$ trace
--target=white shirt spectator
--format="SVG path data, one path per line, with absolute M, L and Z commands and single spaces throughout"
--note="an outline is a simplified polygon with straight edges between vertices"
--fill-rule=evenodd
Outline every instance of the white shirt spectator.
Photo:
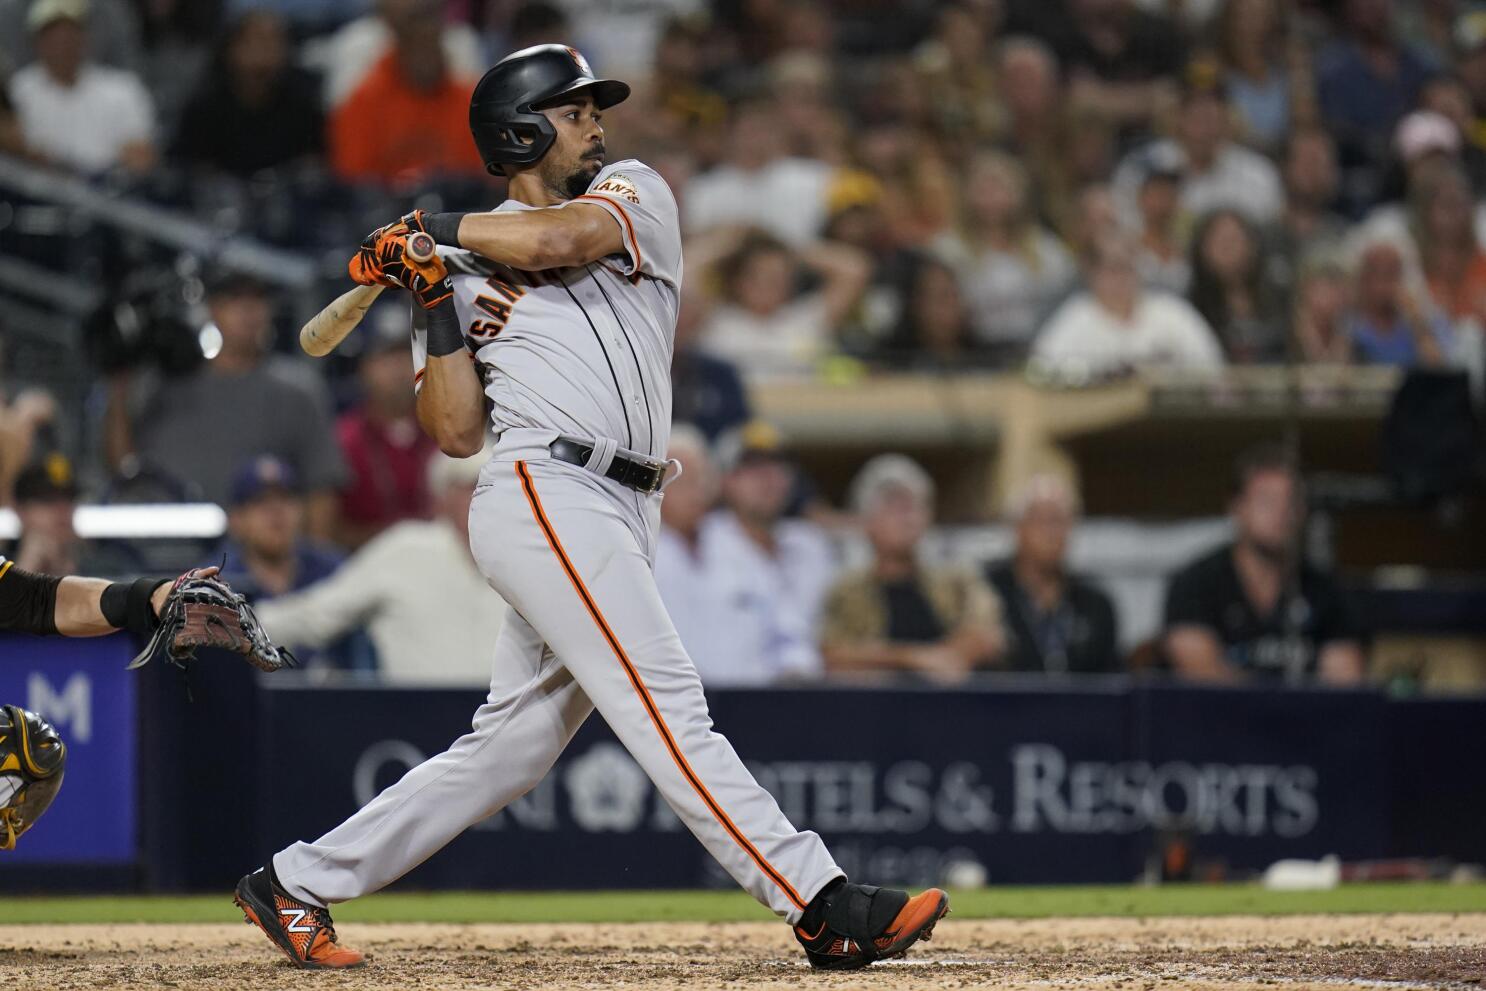
M 503 625 L 507 606 L 480 574 L 463 539 L 445 522 L 408 521 L 395 525 L 365 545 L 330 577 L 301 591 L 262 603 L 255 607 L 267 633 L 278 643 L 313 648 L 326 646 L 364 624 L 377 651 L 380 674 L 386 683 L 480 685 L 489 683 L 496 639 Z
M 1225 363 L 1218 340 L 1200 314 L 1184 299 L 1159 291 L 1143 291 L 1128 322 L 1101 306 L 1090 293 L 1079 293 L 1060 306 L 1036 338 L 1032 356 L 1033 363 L 1067 374 L 1100 376 L 1131 368 L 1169 367 L 1196 370 L 1219 370 Z
M 654 65 L 654 51 L 666 23 L 673 18 L 706 13 L 706 5 L 700 0 L 558 0 L 558 5 L 580 33 L 577 43 L 588 60 L 604 74 L 621 78 L 648 75 Z
M 393 46 L 392 30 L 380 15 L 369 14 L 347 23 L 326 38 L 306 44 L 302 61 L 309 67 L 322 75 L 325 107 L 333 108 L 341 103 L 356 89 L 368 72 Z M 442 44 L 450 75 L 455 78 L 480 78 L 490 66 L 481 45 L 478 34 L 466 24 L 448 24 L 443 29 Z
M 777 525 L 775 553 L 771 556 L 747 536 L 731 512 L 719 510 L 702 522 L 695 556 L 675 534 L 663 529 L 657 551 L 655 573 L 660 593 L 705 686 L 763 685 L 783 679 L 816 677 L 823 671 L 814 636 L 819 612 L 836 570 L 831 545 L 813 524 L 787 520 Z
M 1040 322 L 1057 302 L 1077 282 L 1078 270 L 1074 260 L 1058 239 L 1045 230 L 1037 229 L 1030 234 L 1022 250 L 1009 252 L 988 250 L 977 252 L 958 237 L 943 237 L 938 244 L 939 253 L 960 273 L 976 338 L 985 344 L 1013 344 L 1030 342 Z
M 823 295 L 816 293 L 793 300 L 768 316 L 757 314 L 734 304 L 717 305 L 703 329 L 702 345 L 706 352 L 735 364 L 749 381 L 765 380 L 809 375 L 831 346 L 832 333 Z
M 50 159 L 85 173 L 103 172 L 117 163 L 122 150 L 131 143 L 154 141 L 155 119 L 152 101 L 139 79 L 131 73 L 89 63 L 80 68 L 76 83 L 69 87 L 60 84 L 38 63 L 17 71 L 11 80 L 10 94 L 26 145 Z
M 733 165 L 720 165 L 690 180 L 684 190 L 683 218 L 687 234 L 700 233 L 722 225 L 746 225 L 761 228 L 796 249 L 817 239 L 824 222 L 826 193 L 835 169 L 826 163 L 804 158 L 779 158 L 756 170 L 745 170 Z
M 1176 141 L 1164 139 L 1136 150 L 1125 157 L 1116 170 L 1111 185 L 1122 217 L 1132 230 L 1139 229 L 1139 212 L 1136 203 L 1141 183 L 1148 170 L 1148 161 L 1159 160 L 1182 172 L 1180 202 L 1182 211 L 1193 219 L 1220 208 L 1235 208 L 1257 224 L 1264 225 L 1277 221 L 1285 205 L 1283 184 L 1275 165 L 1264 155 L 1230 141 L 1218 151 L 1210 168 L 1200 172 L 1188 169 L 1185 153 Z

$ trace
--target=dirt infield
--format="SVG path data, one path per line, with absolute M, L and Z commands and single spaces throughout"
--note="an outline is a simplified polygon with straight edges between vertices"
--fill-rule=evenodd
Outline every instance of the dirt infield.
M 298 973 L 251 927 L 235 925 L 0 926 L 0 986 L 38 991 L 104 988 L 251 989 L 476 989 L 639 988 L 675 991 L 698 989 L 846 989 L 995 988 L 1001 991 L 1054 988 L 1141 991 L 1176 989 L 1328 989 L 1343 985 L 1409 988 L 1479 988 L 1486 984 L 1486 914 L 1251 918 L 944 921 L 930 944 L 921 944 L 905 958 L 856 974 L 817 974 L 807 969 L 785 926 L 768 924 L 482 925 L 344 925 L 341 938 L 374 956 L 367 968 L 343 973 Z

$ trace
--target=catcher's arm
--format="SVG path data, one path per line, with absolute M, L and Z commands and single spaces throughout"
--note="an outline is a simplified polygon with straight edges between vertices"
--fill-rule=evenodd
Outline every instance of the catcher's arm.
M 0 630 L 11 630 L 39 635 L 61 635 L 71 637 L 88 637 L 106 635 L 122 628 L 146 636 L 153 634 L 154 624 L 165 601 L 169 579 L 143 579 L 130 583 L 112 583 L 102 579 L 73 576 L 60 577 L 29 572 L 15 567 L 9 562 L 0 561 Z

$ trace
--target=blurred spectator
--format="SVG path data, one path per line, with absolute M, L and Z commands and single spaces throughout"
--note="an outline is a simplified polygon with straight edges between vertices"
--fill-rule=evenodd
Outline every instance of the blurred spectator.
M 1182 298 L 1157 290 L 1142 290 L 1135 264 L 1135 249 L 1131 240 L 1107 236 L 1094 249 L 1088 265 L 1088 289 L 1077 293 L 1056 310 L 1039 333 L 1033 347 L 1032 361 L 1040 370 L 1065 379 L 1101 378 L 1152 367 L 1215 371 L 1224 364 L 1221 348 L 1209 327 L 1198 312 Z
M 1411 283 L 1419 280 L 1405 278 L 1405 255 L 1399 245 L 1385 238 L 1364 242 L 1357 256 L 1352 294 L 1352 308 L 1347 317 L 1347 333 L 1358 361 L 1373 364 L 1437 367 L 1443 365 L 1451 349 L 1452 333 L 1448 322 Z
M 321 540 L 333 536 L 338 489 L 345 478 L 345 468 L 334 438 L 325 386 L 318 376 L 304 374 L 291 359 L 271 355 L 272 305 L 265 286 L 248 277 L 220 272 L 212 281 L 208 296 L 212 325 L 220 335 L 220 350 L 195 373 L 157 382 L 130 415 L 129 376 L 122 372 L 111 388 L 105 428 L 110 464 L 116 470 L 133 453 L 147 466 L 199 487 L 205 498 L 226 505 L 237 466 L 254 457 L 268 453 L 289 463 L 303 486 L 308 498 L 308 533 Z
M 1023 363 L 1039 322 L 1077 280 L 1076 265 L 1056 237 L 1039 225 L 1028 201 L 1028 175 L 1017 161 L 999 151 L 981 150 L 972 157 L 965 178 L 967 209 L 964 225 L 958 235 L 940 239 L 940 250 L 957 265 L 967 297 L 978 344 L 993 350 L 1001 364 L 1015 367 Z
M 822 668 L 813 633 L 823 598 L 834 576 L 835 562 L 831 547 L 821 531 L 812 523 L 784 518 L 794 483 L 794 471 L 776 431 L 756 421 L 723 437 L 717 445 L 723 507 L 707 516 L 690 542 L 690 571 L 671 567 L 671 578 L 663 578 L 658 554 L 657 574 L 663 588 L 672 587 L 687 573 L 704 586 L 691 593 L 705 596 L 714 630 L 693 658 L 706 685 L 754 685 L 817 676 Z
M 976 575 L 953 568 L 932 566 L 920 560 L 920 546 L 933 520 L 934 483 L 920 466 L 903 455 L 885 454 L 872 459 L 858 473 L 851 486 L 851 502 L 874 552 L 871 566 L 839 577 L 827 596 L 821 624 L 821 649 L 828 673 L 902 671 L 949 683 L 964 679 L 974 668 L 994 662 L 1005 646 L 1000 603 L 988 585 Z
M 1118 210 L 1112 190 L 1107 183 L 1097 182 L 1084 185 L 1078 193 L 1075 212 L 1071 215 L 1069 225 L 1064 234 L 1065 239 L 1081 259 L 1090 257 L 1097 244 L 1106 238 L 1121 235 L 1122 229 Z
M 229 502 L 228 539 L 224 552 L 223 577 L 252 602 L 266 601 L 303 588 L 330 576 L 342 563 L 344 555 L 304 537 L 305 504 L 295 473 L 286 462 L 271 456 L 262 456 L 242 464 L 233 480 Z
M 1120 164 L 1112 181 L 1123 215 L 1133 221 L 1136 215 L 1136 199 L 1141 180 L 1151 169 L 1174 170 L 1181 173 L 1180 203 L 1183 211 L 1190 219 L 1223 207 L 1241 210 L 1255 223 L 1266 224 L 1280 217 L 1284 204 L 1283 188 L 1276 167 L 1261 154 L 1236 143 L 1229 135 L 1229 106 L 1215 67 L 1204 62 L 1194 64 L 1186 73 L 1174 139 L 1159 139 L 1129 154 Z
M 1136 203 L 1139 214 L 1139 252 L 1136 263 L 1143 284 L 1148 287 L 1186 296 L 1191 282 L 1191 271 L 1181 227 L 1180 194 L 1180 170 L 1169 164 L 1152 161 L 1140 185 Z
M 1392 0 L 1343 0 L 1340 35 L 1317 52 L 1315 66 L 1318 102 L 1322 120 L 1337 140 L 1344 168 L 1348 174 L 1347 191 L 1353 204 L 1367 203 L 1378 193 L 1380 170 L 1388 158 L 1388 142 L 1399 119 L 1417 103 L 1422 86 L 1434 70 L 1425 57 L 1400 39 L 1394 29 Z
M 292 647 L 323 647 L 364 625 L 375 648 L 379 674 L 386 684 L 488 684 L 496 641 L 504 622 L 507 607 L 477 569 L 468 545 L 468 515 L 476 481 L 490 451 L 463 461 L 438 455 L 428 463 L 427 484 L 437 514 L 432 521 L 403 521 L 367 543 L 326 580 L 259 606 L 258 613 L 269 636 Z
M 7 87 L 0 85 L 0 154 L 18 157 L 22 157 L 27 153 L 20 124 L 10 100 Z
M 1083 181 L 1105 178 L 1113 139 L 1098 118 L 1086 112 L 1070 112 L 1065 102 L 1057 58 L 1044 43 L 1029 37 L 1009 37 L 996 50 L 998 86 L 1005 116 L 997 144 L 1022 162 L 1030 182 L 1030 198 L 1041 220 L 1056 229 L 1063 229 L 1073 213 L 1076 190 Z
M 136 571 L 136 557 L 122 546 L 83 539 L 76 533 L 73 522 L 77 506 L 78 488 L 72 463 L 60 453 L 51 453 L 21 471 L 14 482 L 14 508 L 20 524 L 21 534 L 16 546 L 6 554 L 15 561 L 16 567 L 38 573 L 58 575 L 81 574 L 115 577 Z
M 1192 271 L 1191 302 L 1217 336 L 1229 362 L 1240 365 L 1281 362 L 1286 355 L 1286 330 L 1275 288 L 1267 278 L 1259 233 L 1243 215 L 1233 210 L 1218 210 L 1202 219 L 1192 235 Z
M 83 0 L 86 9 L 87 57 L 91 62 L 131 72 L 138 72 L 143 62 L 138 11 L 132 0 Z M 27 22 L 37 4 L 36 0 L 0 0 L 0 78 L 5 72 L 29 64 L 35 56 L 32 33 L 28 30 Z
M 367 346 L 357 369 L 360 391 L 359 401 L 338 419 L 335 433 L 351 477 L 340 495 L 340 544 L 354 549 L 393 524 L 403 520 L 428 518 L 430 507 L 426 476 L 428 461 L 438 446 L 419 426 L 416 416 L 416 395 L 411 386 L 412 359 L 404 307 L 396 306 L 381 310 L 390 319 L 380 325 L 371 322 L 379 314 L 371 314 L 361 330 Z
M 1016 526 L 1015 552 L 1010 559 L 987 566 L 986 575 L 1006 610 L 1007 649 L 1000 666 L 1008 670 L 1058 674 L 1115 672 L 1121 669 L 1116 612 L 1107 594 L 1067 570 L 1068 540 L 1080 516 L 1077 497 L 1066 481 L 1058 476 L 1036 475 L 1010 499 L 1008 516 Z
M 88 174 L 104 172 L 118 165 L 135 172 L 148 171 L 155 163 L 155 111 L 146 89 L 133 73 L 88 62 L 86 25 L 88 0 L 36 0 L 26 17 L 38 60 L 16 72 L 9 82 L 10 100 L 14 106 L 28 153 L 43 161 Z
M 709 352 L 736 365 L 748 381 L 784 375 L 809 374 L 834 347 L 834 333 L 864 291 L 871 268 L 863 254 L 843 244 L 817 242 L 793 253 L 785 244 L 766 234 L 745 230 L 725 238 L 738 246 L 718 264 L 723 300 L 715 307 L 704 331 L 703 345 Z M 819 287 L 802 295 L 795 294 L 800 267 L 819 279 Z M 693 251 L 691 261 L 696 265 L 699 253 Z
M 1356 684 L 1362 680 L 1365 664 L 1358 621 L 1338 584 L 1302 560 L 1299 539 L 1305 513 L 1304 492 L 1297 465 L 1287 451 L 1277 446 L 1263 446 L 1240 457 L 1229 511 L 1234 525 L 1234 541 L 1197 560 L 1170 579 L 1165 614 L 1165 650 L 1175 672 L 1185 678 L 1208 681 L 1267 680 L 1295 684 L 1314 679 L 1333 684 Z
M 856 144 L 858 164 L 876 179 L 882 191 L 881 210 L 892 241 L 902 247 L 920 247 L 951 228 L 961 192 L 959 177 L 945 156 L 923 129 L 912 126 L 902 119 L 888 122 L 869 122 L 861 128 Z
M 846 166 L 850 148 L 850 126 L 834 95 L 832 62 L 823 55 L 812 52 L 794 51 L 778 56 L 770 62 L 767 72 L 769 92 L 773 95 L 773 104 L 779 116 L 776 125 L 781 131 L 785 153 L 797 159 L 828 164 L 835 170 Z
M 324 143 L 324 122 L 316 95 L 315 81 L 290 65 L 290 42 L 284 21 L 271 11 L 253 11 L 245 14 L 230 27 L 205 82 L 184 110 L 173 153 L 188 162 L 244 177 L 265 169 L 291 164 L 321 155 Z
M 178 128 L 181 113 L 188 99 L 199 89 L 212 60 L 214 43 L 222 33 L 221 0 L 151 0 L 139 4 L 144 52 L 141 76 L 153 98 L 163 134 L 174 134 Z
M 706 23 L 702 16 L 673 18 L 665 27 L 657 40 L 649 95 L 666 118 L 682 129 L 715 129 L 726 123 L 729 111 L 724 97 L 706 81 L 707 66 L 705 49 Z
M 667 455 L 681 465 L 681 474 L 668 482 L 661 508 L 661 526 L 657 540 L 654 567 L 658 590 L 674 625 L 705 686 L 711 687 L 737 676 L 744 680 L 768 680 L 769 671 L 736 673 L 725 666 L 737 656 L 725 641 L 735 633 L 736 620 L 729 616 L 730 607 L 723 597 L 730 585 L 721 576 L 729 567 L 704 539 L 704 521 L 716 504 L 720 486 L 719 471 L 712 459 L 707 437 L 693 425 L 679 421 L 672 429 Z M 816 665 L 813 657 L 805 656 L 802 662 L 793 656 L 782 659 L 781 667 L 787 671 L 792 663 L 803 663 L 808 669 Z M 791 647 L 807 641 L 808 631 L 792 630 Z
M 1349 281 L 1345 270 L 1337 263 L 1318 262 L 1302 267 L 1295 293 L 1295 307 L 1292 321 L 1293 345 L 1295 355 L 1301 362 L 1319 364 L 1349 364 L 1353 359 L 1352 340 L 1347 331 L 1346 321 L 1348 306 Z
M 1473 190 L 1486 194 L 1486 150 L 1473 139 L 1475 123 L 1470 94 L 1460 77 L 1453 75 L 1438 75 L 1426 83 L 1420 98 L 1420 109 L 1435 113 L 1448 120 L 1454 127 L 1461 140 L 1459 156 Z
M 493 39 L 501 42 L 499 47 L 492 48 L 487 45 L 488 62 L 497 61 L 507 53 L 542 44 L 557 43 L 570 44 L 574 37 L 574 29 L 563 10 L 554 4 L 540 0 L 516 0 L 519 4 L 510 14 L 504 38 Z M 587 40 L 580 37 L 579 42 Z
M 1470 319 L 1486 326 L 1486 256 L 1477 240 L 1474 218 L 1474 204 L 1469 183 L 1463 171 L 1451 163 L 1442 163 L 1414 182 L 1410 198 L 1411 226 L 1423 273 L 1434 305 L 1457 324 Z
M 872 267 L 868 283 L 859 303 L 851 312 L 842 334 L 844 349 L 853 353 L 869 351 L 887 335 L 901 315 L 903 307 L 902 284 L 906 269 L 913 265 L 917 252 L 903 245 L 885 211 L 886 191 L 874 176 L 862 170 L 851 168 L 838 171 L 828 193 L 828 217 L 822 236 L 825 241 L 843 244 L 862 253 Z
M 437 26 L 441 52 L 452 76 L 477 79 L 492 63 L 483 50 L 478 34 L 467 25 L 445 23 L 443 0 L 375 0 L 375 10 L 346 23 L 328 37 L 306 47 L 304 62 L 320 73 L 324 81 L 323 101 L 327 110 L 339 106 L 374 72 L 396 45 L 396 37 L 410 19 Z M 468 95 L 466 91 L 464 98 L 467 111 Z
M 40 389 L 29 389 L 19 392 L 12 401 L 0 388 L 0 506 L 8 505 L 11 500 L 14 481 L 24 467 L 33 460 L 40 440 L 48 433 L 56 418 L 58 405 L 50 393 Z
M 698 345 L 698 338 L 707 319 L 711 304 L 702 291 L 689 282 L 683 287 L 675 332 L 672 362 L 672 415 L 675 422 L 692 424 L 703 433 L 710 443 L 725 432 L 746 423 L 750 416 L 749 400 L 740 375 L 732 363 L 710 355 Z
M 1469 10 L 1459 15 L 1453 31 L 1456 55 L 1455 71 L 1468 96 L 1471 121 L 1461 131 L 1474 147 L 1486 149 L 1486 10 Z
M 955 270 L 932 255 L 921 253 L 909 267 L 905 281 L 901 316 L 890 334 L 881 344 L 878 357 L 886 367 L 897 370 L 922 369 L 942 371 L 960 371 L 987 363 L 987 354 L 977 348 L 969 313 Z
M 1127 134 L 1145 129 L 1170 101 L 1172 82 L 1186 58 L 1181 36 L 1169 19 L 1147 12 L 1129 0 L 1050 0 L 1026 7 L 1036 10 L 1033 30 L 1045 39 L 1058 55 L 1071 86 L 1070 99 L 1118 123 Z
M 642 76 L 650 71 L 659 38 L 672 18 L 704 15 L 708 4 L 703 0 L 557 0 L 570 23 L 578 27 L 577 43 L 596 67 L 607 75 L 625 79 Z M 517 47 L 550 41 L 557 42 L 559 38 L 543 38 L 525 42 Z
M 968 4 L 948 3 L 939 10 L 933 33 L 913 51 L 914 66 L 924 83 L 924 93 L 934 116 L 937 132 L 952 140 L 971 144 L 994 138 L 1002 127 L 996 76 L 986 56 L 989 41 L 982 22 Z
M 1308 100 L 1310 93 L 1296 94 L 1292 65 L 1306 65 L 1304 58 L 1297 60 L 1291 46 L 1286 13 L 1279 0 L 1225 0 L 1217 21 L 1217 44 L 1223 70 L 1223 79 L 1236 120 L 1236 134 L 1245 142 L 1267 152 L 1275 152 L 1281 147 L 1292 123 L 1297 95 Z
M 344 101 L 332 111 L 329 130 L 330 163 L 335 174 L 346 181 L 411 182 L 430 174 L 485 174 L 484 166 L 469 136 L 468 101 L 478 76 L 465 75 L 445 56 L 440 0 L 399 0 L 382 6 L 395 45 L 378 59 Z
M 778 106 L 772 99 L 754 99 L 740 103 L 733 110 L 725 161 L 692 179 L 683 191 L 686 210 L 683 220 L 688 235 L 730 225 L 755 225 L 794 248 L 805 246 L 818 236 L 825 218 L 826 196 L 833 170 L 825 162 L 786 156 Z
M 1297 270 L 1319 253 L 1333 253 L 1339 249 L 1348 228 L 1346 220 L 1334 210 L 1338 189 L 1338 176 L 1334 145 L 1329 135 L 1318 127 L 1301 127 L 1292 131 L 1286 144 L 1283 165 L 1286 198 L 1285 209 L 1276 233 L 1278 250 L 1292 270 Z

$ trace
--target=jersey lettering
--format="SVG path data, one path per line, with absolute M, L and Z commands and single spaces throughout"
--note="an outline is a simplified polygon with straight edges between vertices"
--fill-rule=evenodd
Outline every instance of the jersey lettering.
M 499 335 L 509 321 L 514 303 L 526 294 L 526 289 L 492 274 L 485 282 L 497 295 L 479 295 L 472 302 L 476 310 L 485 314 L 490 319 L 478 319 L 472 322 L 466 335 L 473 340 L 483 342 L 491 340 Z

